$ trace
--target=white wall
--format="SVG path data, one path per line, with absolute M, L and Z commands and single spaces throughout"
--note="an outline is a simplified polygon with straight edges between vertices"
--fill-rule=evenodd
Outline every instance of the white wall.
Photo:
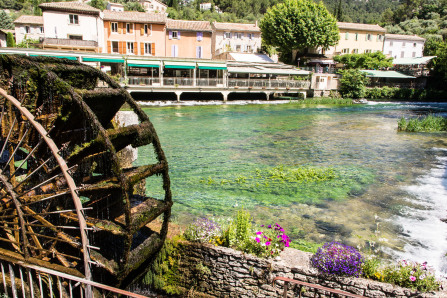
M 104 50 L 104 27 L 102 18 L 96 15 L 91 15 L 74 13 L 51 11 L 43 11 L 45 38 L 51 38 L 68 39 L 68 35 L 78 35 L 82 36 L 82 40 L 98 41 L 98 47 L 102 47 Z M 78 15 L 79 24 L 69 24 L 69 14 L 74 14 Z
M 407 40 L 397 39 L 385 37 L 384 49 L 383 52 L 384 54 L 394 58 L 403 58 L 418 57 L 422 57 L 423 55 L 424 41 L 420 40 L 414 41 L 416 40 Z
M 45 27 L 42 25 L 33 25 L 19 24 L 15 24 L 15 39 L 17 44 L 21 42 L 25 37 L 29 39 L 36 39 L 43 38 L 45 34 L 41 32 L 41 27 Z M 26 33 L 26 26 L 29 26 L 30 30 L 30 33 Z
M 251 45 L 251 51 L 249 52 L 256 53 L 261 47 L 261 34 L 258 32 L 254 33 L 250 32 L 234 32 L 226 31 L 231 33 L 231 38 L 224 38 L 224 31 L 214 31 L 213 34 L 213 55 L 218 55 L 225 52 L 247 52 L 247 45 Z M 236 33 L 241 33 L 244 35 L 240 39 L 236 37 Z M 249 33 L 254 35 L 251 40 L 247 37 Z M 240 50 L 237 50 L 238 46 L 240 46 Z

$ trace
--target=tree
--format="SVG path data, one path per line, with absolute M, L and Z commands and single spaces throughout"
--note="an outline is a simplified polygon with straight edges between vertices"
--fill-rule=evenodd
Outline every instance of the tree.
M 138 2 L 128 2 L 124 4 L 124 7 L 125 11 L 132 11 L 145 12 L 145 10 L 143 6 Z
M 280 3 L 267 10 L 266 14 L 260 24 L 262 35 L 266 45 L 277 46 L 281 52 L 292 52 L 292 63 L 295 63 L 298 51 L 314 47 L 322 47 L 326 49 L 338 42 L 339 38 L 339 33 L 336 20 L 321 2 L 317 4 L 310 0 L 287 0 L 283 3 Z
M 445 90 L 447 90 L 447 42 L 441 42 L 443 43 L 439 43 L 437 49 L 436 54 L 437 58 L 433 59 L 434 68 L 432 73 L 432 77 L 433 81 L 437 83 L 437 88 Z
M 0 13 L 0 29 L 14 29 L 13 21 L 12 20 L 10 16 L 3 10 L 1 10 Z
M 366 92 L 366 85 L 368 84 L 369 80 L 364 73 L 356 69 L 349 69 L 340 71 L 340 73 L 342 76 L 339 80 L 339 91 L 343 98 L 351 98 L 355 99 L 364 97 Z
M 392 67 L 393 58 L 388 58 L 381 52 L 374 52 L 376 53 L 354 54 L 348 54 L 335 56 L 334 59 L 336 61 L 343 64 L 345 69 L 378 69 Z
M 102 10 L 106 9 L 107 5 L 107 3 L 103 0 L 92 0 L 89 2 L 87 2 L 87 4 L 95 8 Z
M 13 34 L 10 32 L 8 32 L 6 38 L 7 47 L 15 47 L 15 40 Z

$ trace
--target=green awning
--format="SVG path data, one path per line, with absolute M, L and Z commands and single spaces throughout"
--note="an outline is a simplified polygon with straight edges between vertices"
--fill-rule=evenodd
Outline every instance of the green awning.
M 114 58 L 96 57 L 84 57 L 81 59 L 85 62 L 98 62 L 115 63 L 124 63 L 124 59 L 120 58 Z
M 72 56 L 64 56 L 48 55 L 42 55 L 32 54 L 28 56 L 37 57 L 37 56 L 50 57 L 63 59 L 74 60 L 78 60 L 78 57 Z
M 212 70 L 226 70 L 227 68 L 226 64 L 224 63 L 197 63 L 199 69 Z
M 401 58 L 397 58 L 393 60 L 393 64 L 396 65 L 413 65 L 426 64 L 436 57 L 437 56 L 425 56 L 423 57 L 419 57 Z
M 164 63 L 164 67 L 170 69 L 195 69 L 196 67 L 196 63 L 194 62 L 179 62 L 169 61 L 165 61 Z
M 127 60 L 127 65 L 130 67 L 142 67 L 151 68 L 149 67 L 155 68 L 159 68 L 160 64 L 160 61 L 141 60 Z
M 360 70 L 361 72 L 365 73 L 367 77 L 378 78 L 386 78 L 405 79 L 412 79 L 416 78 L 414 76 L 410 76 L 396 71 L 389 71 L 369 70 Z

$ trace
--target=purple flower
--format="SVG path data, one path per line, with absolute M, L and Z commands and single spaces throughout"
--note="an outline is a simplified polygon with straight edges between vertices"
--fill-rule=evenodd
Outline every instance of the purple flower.
M 260 243 L 261 242 L 260 238 L 256 237 L 255 239 L 257 243 Z

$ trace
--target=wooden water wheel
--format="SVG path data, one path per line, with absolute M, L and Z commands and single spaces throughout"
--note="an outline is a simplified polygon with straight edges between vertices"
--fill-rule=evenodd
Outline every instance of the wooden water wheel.
M 77 62 L 52 58 L 35 58 L 1 55 L 0 61 L 0 253 L 8 257 L 114 285 L 123 285 L 139 272 L 147 260 L 160 249 L 166 237 L 172 202 L 167 162 L 154 128 L 146 114 L 140 109 L 126 91 L 100 71 Z M 136 167 L 123 166 L 119 156 L 128 145 L 134 148 L 152 147 L 154 163 Z M 140 123 L 120 128 L 113 119 L 123 105 L 138 116 Z M 147 179 L 154 179 L 161 189 L 162 197 L 157 199 L 146 195 L 146 191 L 139 191 Z M 152 229 L 147 226 L 153 221 L 158 223 L 158 229 Z

